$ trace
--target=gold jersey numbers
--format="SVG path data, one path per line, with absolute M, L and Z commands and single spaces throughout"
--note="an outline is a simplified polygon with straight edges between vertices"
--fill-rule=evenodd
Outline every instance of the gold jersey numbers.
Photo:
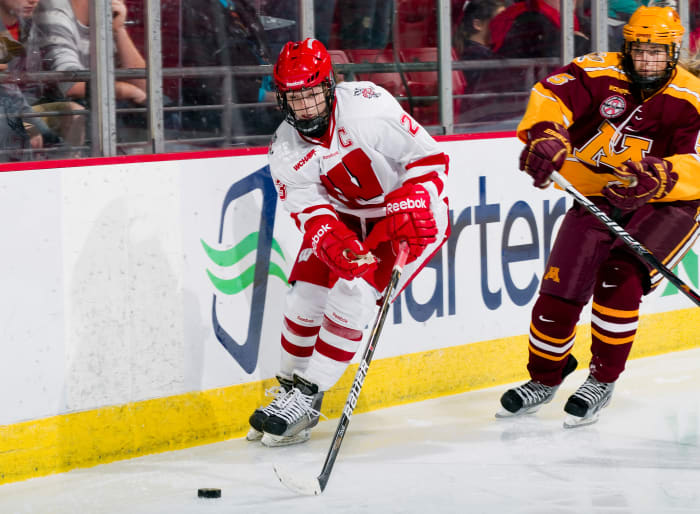
M 547 78 L 545 81 L 555 86 L 560 86 L 567 83 L 567 82 L 575 80 L 575 77 L 570 74 L 566 73 L 559 73 L 561 74 L 554 75 Z

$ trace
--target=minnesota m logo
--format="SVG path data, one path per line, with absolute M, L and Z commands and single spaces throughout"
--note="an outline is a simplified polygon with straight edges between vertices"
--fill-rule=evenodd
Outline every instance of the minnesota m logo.
M 640 161 L 651 148 L 652 140 L 632 135 L 625 135 L 619 144 L 614 144 L 612 140 L 615 136 L 616 128 L 606 119 L 600 126 L 596 135 L 582 147 L 574 150 L 574 156 L 583 162 L 592 166 L 604 165 L 615 168 L 627 160 Z
M 557 283 L 561 282 L 560 281 L 559 276 L 559 268 L 557 267 L 550 266 L 544 278 L 544 280 L 552 280 Z

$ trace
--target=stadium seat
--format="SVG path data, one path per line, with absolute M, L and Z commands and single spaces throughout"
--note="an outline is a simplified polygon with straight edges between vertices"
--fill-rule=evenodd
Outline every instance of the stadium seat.
M 366 80 L 371 81 L 385 88 L 394 96 L 405 96 L 405 88 L 398 72 L 384 72 L 380 73 L 364 72 L 362 73 L 356 73 L 356 80 Z M 391 49 L 355 49 L 346 51 L 352 62 L 357 63 L 394 63 L 393 53 Z
M 397 0 L 397 14 L 398 44 L 399 48 L 406 48 L 427 47 L 436 46 L 437 25 L 436 4 L 434 0 Z
M 181 67 L 180 60 L 180 0 L 161 0 L 161 30 L 162 64 L 163 68 Z M 126 0 L 125 4 L 127 8 L 128 16 L 132 23 L 128 29 L 134 43 L 144 57 L 146 56 L 145 49 L 145 2 L 141 0 Z M 174 102 L 179 102 L 181 83 L 180 79 L 166 77 L 163 81 L 163 94 Z
M 438 96 L 438 75 L 437 71 L 407 71 L 405 74 L 411 96 Z M 439 124 L 439 102 L 435 100 L 417 100 L 413 102 L 414 108 L 414 117 L 423 124 Z M 438 49 L 434 47 L 424 47 L 422 48 L 402 48 L 399 53 L 402 62 L 408 63 L 415 62 L 438 62 Z M 453 95 L 463 94 L 466 89 L 466 82 L 462 73 L 456 70 L 452 72 Z M 460 112 L 461 104 L 460 100 L 454 100 L 454 109 L 456 113 Z M 452 49 L 452 60 L 457 60 L 456 53 Z

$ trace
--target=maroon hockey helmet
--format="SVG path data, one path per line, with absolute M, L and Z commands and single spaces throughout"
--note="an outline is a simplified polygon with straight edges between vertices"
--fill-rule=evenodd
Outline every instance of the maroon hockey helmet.
M 323 44 L 316 39 L 309 38 L 298 42 L 288 42 L 282 49 L 275 65 L 273 74 L 277 90 L 277 101 L 280 108 L 284 113 L 286 120 L 302 134 L 307 136 L 320 137 L 325 131 L 328 125 L 335 95 L 335 80 L 330 56 Z M 320 85 L 323 89 L 326 107 L 323 114 L 310 119 L 299 119 L 289 104 L 287 98 L 287 93 L 316 87 Z

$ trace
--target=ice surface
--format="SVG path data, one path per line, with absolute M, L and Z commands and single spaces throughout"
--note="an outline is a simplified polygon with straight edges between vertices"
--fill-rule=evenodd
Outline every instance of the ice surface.
M 338 420 L 320 422 L 308 443 L 296 447 L 266 448 L 242 438 L 180 451 L 160 454 L 0 486 L 0 512 L 48 514 L 153 513 L 183 514 L 216 513 L 408 513 L 579 514 L 700 513 L 700 349 L 632 361 L 618 383 L 610 406 L 603 410 L 598 424 L 574 429 L 562 429 L 564 402 L 587 375 L 583 369 L 569 376 L 553 401 L 527 418 L 495 419 L 503 386 L 357 415 L 352 420 L 326 490 L 318 497 L 298 497 L 276 479 L 272 464 L 279 462 L 310 478 L 319 474 Z M 197 488 L 222 488 L 221 499 L 199 499 Z

